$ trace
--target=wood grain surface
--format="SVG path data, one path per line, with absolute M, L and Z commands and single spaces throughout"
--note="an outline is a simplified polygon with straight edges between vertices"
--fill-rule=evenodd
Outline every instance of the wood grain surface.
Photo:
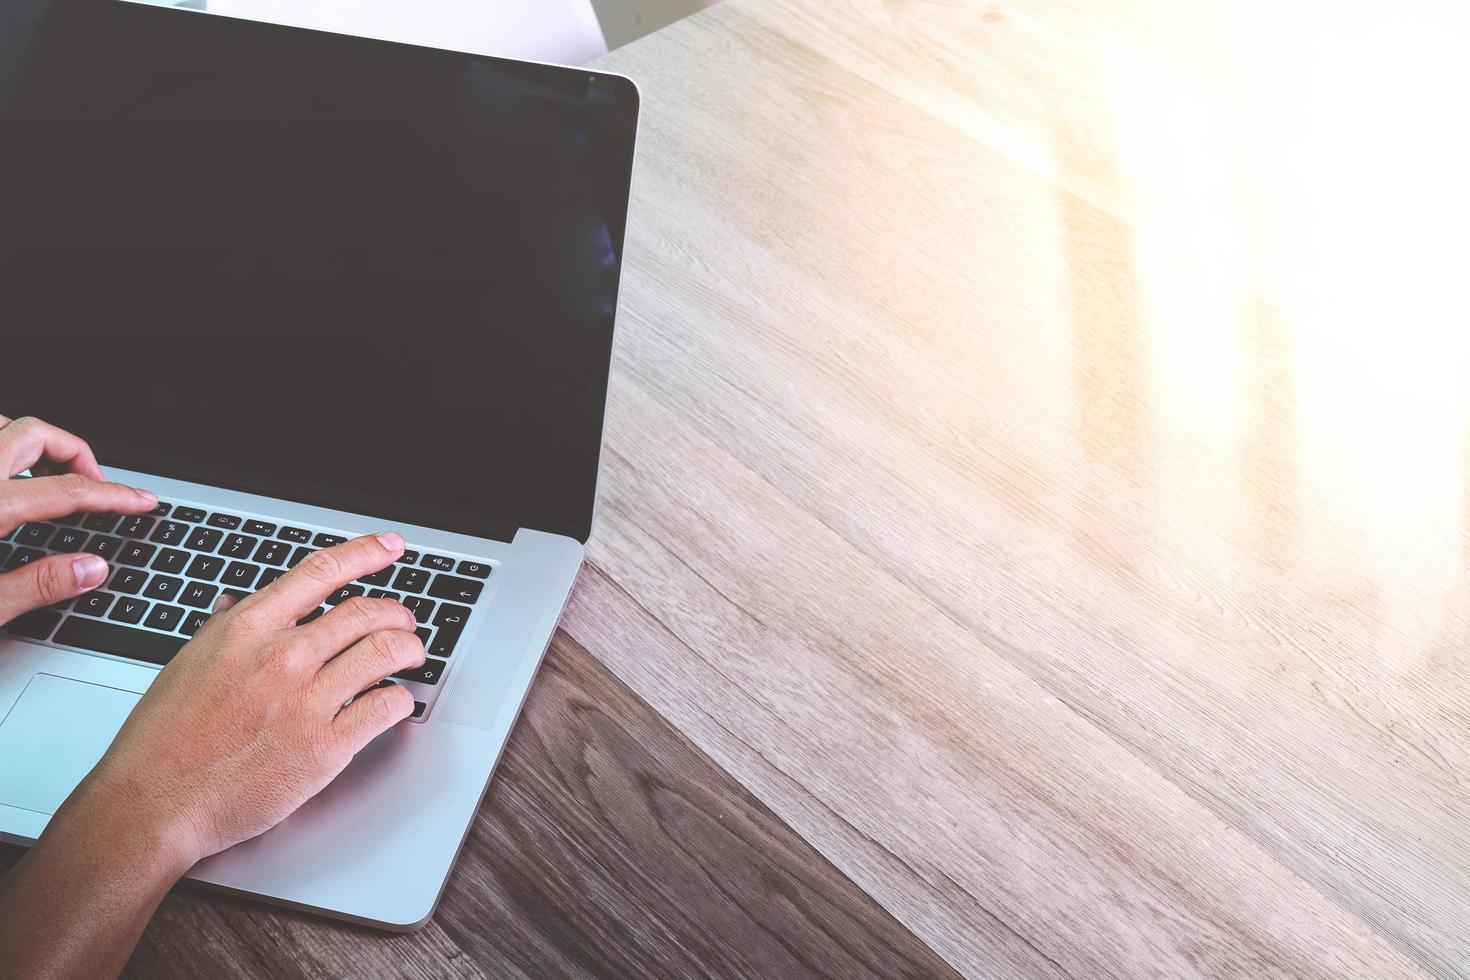
M 563 630 L 434 925 L 418 935 L 391 938 L 195 894 L 174 896 L 140 948 L 134 973 L 370 975 L 587 974 L 1053 977 L 1470 977 L 1470 446 L 1468 420 L 1470 149 L 1460 135 L 1470 18 L 1449 5 L 1195 0 L 728 0 L 604 59 L 640 82 L 644 111 L 597 527 Z
M 640 80 L 647 110 L 595 562 L 566 624 L 589 650 L 954 966 L 969 975 L 1470 976 L 1465 384 L 1467 300 L 1462 287 L 1465 148 L 1445 124 L 1464 85 L 1464 18 L 1437 5 L 1151 3 L 732 0 L 606 59 Z

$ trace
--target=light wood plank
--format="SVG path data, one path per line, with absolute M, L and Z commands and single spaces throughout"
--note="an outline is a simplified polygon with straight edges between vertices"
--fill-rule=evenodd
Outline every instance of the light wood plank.
M 1467 764 L 1464 363 L 1453 343 L 1436 358 L 1436 319 L 1389 337 L 1322 289 L 1333 277 L 1366 275 L 1359 258 L 1331 246 L 1341 219 L 1293 207 L 1294 173 L 1270 152 L 1281 126 L 1260 89 L 1237 86 L 1253 63 L 1290 67 L 1289 53 L 1252 49 L 1226 5 L 897 3 L 730 2 L 606 59 L 643 82 L 646 112 L 602 511 L 592 557 L 627 602 L 579 600 L 569 627 L 595 654 L 735 773 L 960 968 L 980 973 L 1012 965 L 960 904 L 967 895 L 1073 972 L 1285 972 L 1470 974 Z M 1309 105 L 1317 84 L 1362 88 L 1333 61 L 1275 93 L 1283 106 Z M 1323 31 L 1346 52 L 1366 25 L 1355 6 Z M 1034 782 L 1068 812 L 1041 814 L 1019 802 Z M 1117 835 L 1156 842 L 1145 859 L 1101 842 Z M 1304 4 L 1277 18 L 1288 42 L 1314 12 Z M 941 876 L 959 884 L 946 908 L 930 904 Z M 884 850 L 923 870 L 897 883 Z M 1244 908 L 1276 910 L 1245 923 L 1219 918 Z M 997 685 L 1017 698 L 1002 711 L 989 701 Z M 843 821 L 877 841 L 863 853 Z M 1337 263 L 1328 276 L 1302 256 Z

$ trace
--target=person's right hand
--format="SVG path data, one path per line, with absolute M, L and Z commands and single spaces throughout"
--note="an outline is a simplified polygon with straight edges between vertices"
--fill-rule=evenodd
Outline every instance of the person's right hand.
M 403 538 L 386 532 L 315 553 L 274 583 L 226 610 L 217 611 L 154 680 L 101 760 L 54 815 L 40 839 L 0 884 L 0 977 L 116 977 L 157 905 L 172 884 L 198 860 L 273 827 L 328 784 L 369 741 L 411 714 L 414 699 L 402 686 L 373 687 L 389 675 L 425 661 L 413 614 L 395 600 L 352 598 L 305 626 L 296 624 L 341 586 L 392 564 L 403 553 Z
M 82 439 L 36 418 L 10 419 L 0 415 L 0 538 L 28 522 L 55 519 L 79 512 L 148 513 L 158 504 L 153 493 L 105 481 L 92 451 Z M 101 585 L 108 575 L 108 564 L 95 554 L 54 554 L 0 575 L 0 626 L 26 612 L 72 598 Z M 33 479 L 14 479 L 28 468 L 33 472 Z
M 174 849 L 170 862 L 178 874 L 204 857 L 268 830 L 324 788 L 368 742 L 411 714 L 415 703 L 408 690 L 395 684 L 368 690 L 397 671 L 421 665 L 426 657 L 412 612 L 390 599 L 350 598 L 307 625 L 296 625 L 343 585 L 391 565 L 404 551 L 403 537 L 392 532 L 359 538 L 312 555 L 268 587 L 213 616 L 160 673 L 119 732 L 111 747 L 63 808 L 78 817 L 126 826 Z

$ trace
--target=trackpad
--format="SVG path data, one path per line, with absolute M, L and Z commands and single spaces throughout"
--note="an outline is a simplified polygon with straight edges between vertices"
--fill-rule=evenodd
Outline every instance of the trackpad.
M 0 803 L 52 815 L 103 755 L 141 694 L 46 674 L 36 674 L 0 726 Z

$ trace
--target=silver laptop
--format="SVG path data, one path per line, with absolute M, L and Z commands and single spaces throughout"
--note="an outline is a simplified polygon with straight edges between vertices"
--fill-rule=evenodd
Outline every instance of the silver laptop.
M 333 601 L 360 594 L 396 597 L 416 612 L 429 659 L 396 679 L 415 696 L 416 716 L 378 739 L 323 793 L 271 832 L 200 863 L 189 877 L 223 890 L 391 929 L 413 929 L 429 920 L 578 573 L 592 519 L 638 111 L 637 89 L 623 76 L 442 51 L 106 0 L 0 0 L 0 413 L 39 416 L 88 438 L 111 478 L 157 491 L 160 508 L 151 516 L 83 515 L 21 527 L 0 543 L 0 566 L 11 569 L 50 552 L 93 550 L 114 567 L 102 590 L 15 621 L 0 640 L 0 838 L 28 844 L 107 747 L 126 714 L 223 593 L 258 590 L 317 548 L 384 528 L 401 530 L 410 550 L 394 567 L 349 585 Z

